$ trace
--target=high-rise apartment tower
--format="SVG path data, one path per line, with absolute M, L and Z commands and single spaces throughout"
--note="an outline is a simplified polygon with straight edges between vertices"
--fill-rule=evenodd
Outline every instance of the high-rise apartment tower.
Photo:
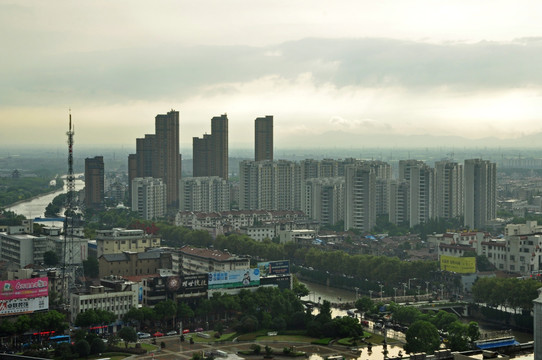
M 464 225 L 472 229 L 483 229 L 487 226 L 489 221 L 496 218 L 496 164 L 486 160 L 476 159 L 470 159 L 464 161 Z
M 266 116 L 264 117 L 260 117 L 255 120 L 255 161 L 269 160 L 273 161 L 273 116 Z
M 166 204 L 168 208 L 178 210 L 179 186 L 179 181 L 181 177 L 181 155 L 179 151 L 180 146 L 179 135 L 179 112 L 172 110 L 166 114 L 160 114 L 155 117 L 155 134 L 146 134 L 144 138 L 140 138 L 136 140 L 136 154 L 129 155 L 129 178 L 130 184 L 135 177 L 150 177 L 160 179 L 166 184 Z
M 101 209 L 104 205 L 104 165 L 103 156 L 97 156 L 93 158 L 85 158 L 85 204 L 87 208 Z
M 197 177 L 218 176 L 225 180 L 228 180 L 228 119 L 226 114 L 211 118 L 211 135 L 206 134 L 201 138 L 193 137 L 193 176 Z

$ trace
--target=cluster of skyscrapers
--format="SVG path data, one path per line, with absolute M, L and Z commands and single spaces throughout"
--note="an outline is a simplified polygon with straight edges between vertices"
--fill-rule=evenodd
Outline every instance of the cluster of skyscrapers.
M 193 177 L 181 178 L 181 155 L 179 151 L 179 112 L 172 110 L 166 114 L 157 115 L 155 119 L 155 134 L 148 134 L 136 140 L 136 153 L 128 156 L 129 191 L 132 209 L 147 219 L 159 218 L 178 210 L 200 212 L 229 211 L 232 203 L 237 203 L 239 210 L 301 210 L 310 218 L 324 224 L 334 224 L 344 220 L 345 230 L 352 228 L 368 232 L 375 226 L 377 216 L 387 214 L 391 223 L 413 226 L 437 218 L 453 219 L 464 215 L 464 225 L 472 229 L 486 227 L 496 216 L 496 164 L 480 159 L 467 160 L 462 164 L 449 160 L 437 162 L 432 167 L 420 160 L 401 160 L 398 164 L 398 175 L 394 177 L 391 164 L 382 161 L 350 159 L 303 160 L 299 162 L 273 159 L 273 115 L 257 118 L 254 125 L 254 160 L 241 161 L 239 168 L 239 184 L 233 184 L 228 181 L 228 119 L 226 114 L 211 118 L 211 134 L 193 138 Z M 86 191 L 87 206 L 95 206 L 103 200 L 103 157 L 96 157 L 85 161 Z
M 129 155 L 128 164 L 129 192 L 132 209 L 147 219 L 161 218 L 169 211 L 183 210 L 202 211 L 222 211 L 230 209 L 230 185 L 228 181 L 229 168 L 228 155 L 228 119 L 226 114 L 211 118 L 211 134 L 193 138 L 193 178 L 181 178 L 181 155 L 179 151 L 179 112 L 172 110 L 164 115 L 157 115 L 155 119 L 155 134 L 148 134 L 136 140 L 136 153 Z M 273 160 L 273 115 L 255 119 L 255 159 Z

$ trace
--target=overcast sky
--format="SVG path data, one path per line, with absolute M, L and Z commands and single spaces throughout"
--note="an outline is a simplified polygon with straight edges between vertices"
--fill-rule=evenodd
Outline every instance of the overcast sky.
M 340 133 L 348 134 L 348 139 L 388 135 L 393 146 L 393 136 L 414 135 L 457 135 L 474 139 L 488 136 L 509 139 L 542 131 L 542 2 L 529 0 L 465 0 L 443 1 L 426 0 L 366 1 L 311 0 L 307 1 L 277 0 L 117 1 L 48 1 L 38 0 L 16 1 L 0 0 L 0 144 L 65 144 L 69 107 L 75 124 L 76 143 L 85 146 L 115 144 L 135 147 L 135 139 L 154 132 L 154 115 L 174 109 L 181 113 L 181 148 L 191 147 L 192 137 L 210 133 L 210 118 L 227 112 L 229 120 L 230 147 L 252 147 L 254 119 L 259 116 L 275 115 L 275 145 L 283 147 L 315 146 L 313 139 L 324 139 L 329 132 L 336 146 L 356 146 L 341 143 Z

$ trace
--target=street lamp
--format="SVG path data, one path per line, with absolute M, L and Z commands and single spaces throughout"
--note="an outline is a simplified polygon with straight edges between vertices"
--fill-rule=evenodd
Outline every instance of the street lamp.
M 381 298 L 381 302 L 383 298 L 383 286 L 385 285 L 381 284 L 378 286 L 380 286 L 381 292 L 380 291 Z
M 411 280 L 416 280 L 416 278 L 412 278 L 408 280 L 408 287 L 410 291 L 411 287 L 411 282 L 410 284 Z
M 403 287 L 403 296 L 406 296 L 406 288 L 407 284 L 406 283 L 402 283 Z
M 369 290 L 370 298 L 372 301 L 372 296 L 373 290 Z
M 422 286 L 418 285 L 417 286 L 417 295 L 419 296 L 420 291 L 420 287 Z
M 424 282 L 426 283 L 426 295 L 428 295 L 428 289 L 429 281 Z
M 356 301 L 358 298 L 358 293 L 359 287 L 354 287 L 354 288 L 356 292 Z

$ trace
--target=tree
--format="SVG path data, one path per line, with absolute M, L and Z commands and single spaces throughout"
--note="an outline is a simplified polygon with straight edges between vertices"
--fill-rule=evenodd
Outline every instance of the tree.
M 99 274 L 99 264 L 97 258 L 93 257 L 88 257 L 88 259 L 83 261 L 83 267 L 85 276 L 92 278 L 98 278 Z
M 480 332 L 479 327 L 477 322 L 470 321 L 468 325 L 467 332 L 470 342 L 473 342 L 479 339 L 480 337 Z
M 297 297 L 300 298 L 309 295 L 309 291 L 305 284 L 301 283 L 294 277 L 294 282 L 292 290 Z
M 109 311 L 98 309 L 89 309 L 84 312 L 77 315 L 75 322 L 75 326 L 88 327 L 93 325 L 104 324 L 109 324 L 115 321 L 116 317 L 115 314 Z
M 127 326 L 120 329 L 120 331 L 116 334 L 125 342 L 125 346 L 127 349 L 129 341 L 130 342 L 136 342 L 137 340 L 137 334 L 134 328 L 130 327 Z
M 321 323 L 322 325 L 332 320 L 331 313 L 331 304 L 328 300 L 324 300 L 319 313 L 316 317 L 315 320 Z
M 59 258 L 55 251 L 46 251 L 44 254 L 44 264 L 49 267 L 53 267 L 57 265 L 59 262 Z
M 463 324 L 458 321 L 456 321 L 449 325 L 448 334 L 448 347 L 453 351 L 463 351 L 468 349 L 469 347 L 468 326 Z
M 172 300 L 166 300 L 158 303 L 154 306 L 154 310 L 158 318 L 167 322 L 168 319 L 172 319 L 172 322 L 175 317 L 177 312 L 177 304 Z
M 100 354 L 106 351 L 107 347 L 103 340 L 99 338 L 95 337 L 90 344 L 90 352 L 93 354 Z
M 178 318 L 183 320 L 184 321 L 194 317 L 195 313 L 193 309 L 188 305 L 184 302 L 179 302 L 177 306 L 177 316 Z
M 373 308 L 374 304 L 372 300 L 368 297 L 364 296 L 357 300 L 356 299 L 355 306 L 358 311 L 362 313 L 370 311 Z
M 87 357 L 90 353 L 90 346 L 89 344 L 85 339 L 77 341 L 74 345 L 74 348 L 80 358 Z
M 413 323 L 406 332 L 406 342 L 404 349 L 409 353 L 425 352 L 426 353 L 431 354 L 440 347 L 440 339 L 437 328 L 431 323 L 427 321 L 419 320 Z
M 123 317 L 123 321 L 127 323 L 130 322 L 135 322 L 138 327 L 143 321 L 144 319 L 144 313 L 140 310 L 134 307 L 133 307 L 128 310 L 128 311 Z
M 450 325 L 457 321 L 458 319 L 457 315 L 447 312 L 443 310 L 439 310 L 437 314 L 432 318 L 431 322 L 439 329 L 444 331 L 448 331 Z
M 411 324 L 417 321 L 421 315 L 421 311 L 416 308 L 411 306 L 398 306 L 393 314 L 393 319 L 397 322 L 403 324 Z

